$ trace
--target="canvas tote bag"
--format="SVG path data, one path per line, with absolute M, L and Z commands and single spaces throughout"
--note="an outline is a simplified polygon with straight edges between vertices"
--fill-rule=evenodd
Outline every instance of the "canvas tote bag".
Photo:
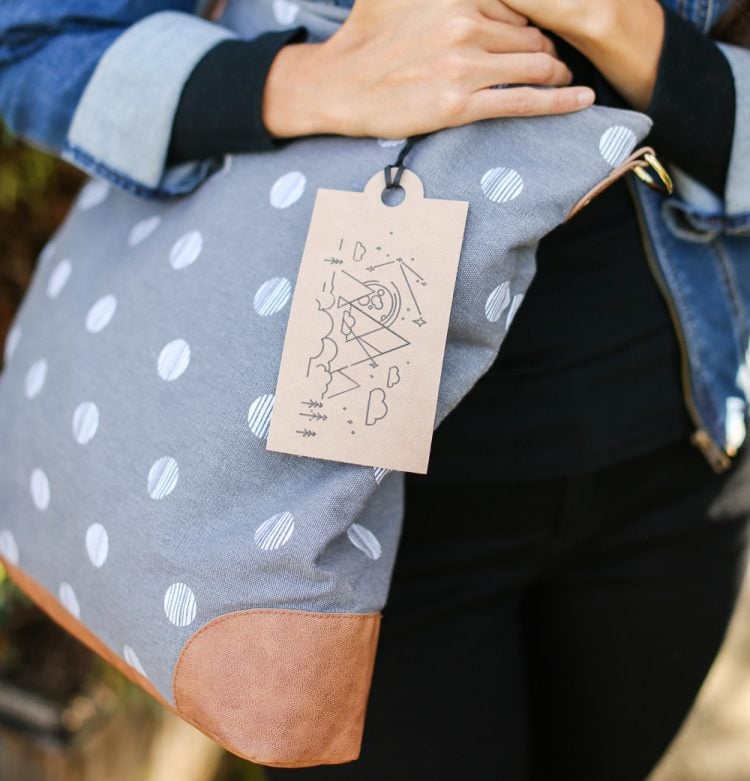
M 230 751 L 261 764 L 289 767 L 352 761 L 359 752 L 378 634 L 401 530 L 404 473 L 270 451 L 265 446 L 288 313 L 316 187 L 361 191 L 372 175 L 394 161 L 399 141 L 324 135 L 297 138 L 279 151 L 227 156 L 223 168 L 189 196 L 161 204 L 138 199 L 96 179 L 88 182 L 43 254 L 5 346 L 6 367 L 0 379 L 0 555 L 12 578 L 52 617 L 166 705 Z M 535 272 L 535 249 L 540 239 L 616 178 L 643 166 L 642 153 L 633 151 L 652 126 L 642 113 L 594 106 L 576 114 L 536 118 L 488 120 L 431 134 L 410 149 L 406 167 L 420 177 L 427 197 L 466 200 L 469 205 L 441 375 L 435 426 L 455 407 L 493 362 Z M 288 24 L 305 24 L 319 40 L 334 32 L 346 11 L 323 2 L 249 1 L 232 3 L 223 21 L 247 37 Z

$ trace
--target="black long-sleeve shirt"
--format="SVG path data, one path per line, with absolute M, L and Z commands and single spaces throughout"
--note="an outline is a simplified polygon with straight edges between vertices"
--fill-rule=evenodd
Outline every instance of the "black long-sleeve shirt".
M 432 476 L 450 480 L 516 479 L 569 475 L 599 468 L 637 455 L 687 435 L 695 428 L 683 399 L 680 349 L 668 306 L 655 281 L 639 231 L 635 206 L 624 179 L 620 179 L 572 219 L 543 238 L 537 251 L 537 272 L 515 317 L 494 364 L 435 433 L 429 469 Z M 734 128 L 735 95 L 732 73 L 718 46 L 667 8 L 665 35 L 653 97 L 646 111 L 655 123 L 645 143 L 721 196 L 725 185 Z M 600 105 L 629 107 L 587 59 L 558 39 L 558 54 L 572 67 L 576 82 L 595 87 Z
M 605 466 L 687 435 L 694 428 L 682 396 L 679 347 L 669 310 L 649 267 L 630 194 L 622 178 L 593 200 L 584 210 L 543 238 L 537 253 L 537 272 L 514 319 L 496 361 L 434 433 L 428 476 L 446 480 L 516 479 L 572 474 Z M 653 97 L 646 111 L 655 122 L 647 140 L 661 156 L 722 196 L 732 147 L 735 96 L 732 72 L 719 47 L 675 12 L 665 7 L 665 34 Z M 220 43 L 199 63 L 186 86 L 176 114 L 170 157 L 173 162 L 227 152 L 272 149 L 285 141 L 270 137 L 259 118 L 263 81 L 273 56 L 284 43 L 305 39 L 305 27 L 254 39 Z M 574 73 L 574 83 L 594 87 L 599 105 L 630 107 L 585 57 L 554 35 L 558 53 Z

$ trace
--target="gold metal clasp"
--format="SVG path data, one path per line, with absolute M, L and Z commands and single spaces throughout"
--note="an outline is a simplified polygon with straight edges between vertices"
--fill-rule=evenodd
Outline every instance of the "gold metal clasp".
M 649 146 L 644 146 L 634 151 L 611 171 L 609 175 L 594 186 L 582 197 L 569 213 L 566 220 L 570 219 L 608 187 L 629 172 L 632 171 L 650 187 L 665 194 L 671 194 L 674 189 L 673 182 L 669 174 L 657 158 L 653 148 Z M 650 166 L 658 176 L 658 181 L 647 170 Z
M 674 187 L 672 179 L 667 171 L 657 158 L 653 152 L 649 151 L 643 153 L 643 160 L 639 160 L 633 168 L 633 173 L 646 183 L 651 188 L 668 195 L 672 194 Z M 654 178 L 647 170 L 648 165 L 656 172 L 661 183 L 657 182 Z

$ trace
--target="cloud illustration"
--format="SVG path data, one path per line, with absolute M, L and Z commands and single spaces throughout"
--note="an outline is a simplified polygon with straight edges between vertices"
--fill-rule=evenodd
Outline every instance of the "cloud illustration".
M 365 421 L 366 425 L 373 425 L 379 420 L 383 419 L 388 414 L 388 407 L 385 400 L 386 396 L 385 391 L 381 388 L 374 388 L 369 393 L 366 417 Z

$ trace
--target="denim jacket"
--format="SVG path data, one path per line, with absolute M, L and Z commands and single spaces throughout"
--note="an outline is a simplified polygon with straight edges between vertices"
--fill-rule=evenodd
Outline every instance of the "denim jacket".
M 0 112 L 13 132 L 56 153 L 87 171 L 145 198 L 170 198 L 191 192 L 222 164 L 219 160 L 203 160 L 167 168 L 165 162 L 174 113 L 185 82 L 199 59 L 222 39 L 238 36 L 229 23 L 211 21 L 205 15 L 209 0 L 49 0 L 0 0 Z M 720 42 L 735 79 L 736 103 L 735 129 L 726 189 L 721 198 L 665 159 L 676 188 L 671 195 L 662 194 L 635 177 L 626 179 L 635 204 L 650 268 L 670 310 L 681 350 L 684 402 L 695 425 L 692 440 L 716 472 L 727 469 L 746 436 L 750 396 L 750 50 Z M 312 7 L 331 35 L 346 16 L 353 0 L 275 0 L 270 28 L 280 29 L 304 23 L 304 9 Z M 732 0 L 662 0 L 707 33 Z M 227 17 L 241 3 L 253 0 L 234 0 Z
M 649 266 L 669 308 L 681 350 L 684 403 L 696 427 L 691 438 L 717 473 L 727 469 L 746 437 L 750 395 L 750 51 L 735 45 L 718 43 L 731 66 L 735 81 L 736 101 L 735 129 L 727 181 L 722 199 L 666 160 L 676 189 L 669 197 L 655 191 L 635 176 L 627 180 L 636 208 Z M 706 33 L 731 4 L 726 0 L 709 3 L 698 0 L 669 0 L 672 5 Z

